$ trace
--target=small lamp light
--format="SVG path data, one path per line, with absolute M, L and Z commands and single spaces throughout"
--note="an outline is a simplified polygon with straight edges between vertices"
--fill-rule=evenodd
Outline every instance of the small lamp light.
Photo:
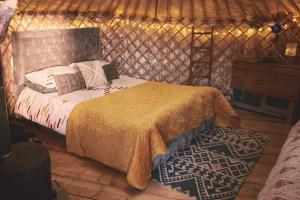
M 298 44 L 296 43 L 287 43 L 286 49 L 285 52 L 285 56 L 294 57 L 297 55 L 297 48 Z

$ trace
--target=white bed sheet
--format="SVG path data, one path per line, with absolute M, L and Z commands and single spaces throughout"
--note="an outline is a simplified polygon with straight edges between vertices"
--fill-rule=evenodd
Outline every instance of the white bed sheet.
M 94 98 L 103 96 L 107 94 L 115 92 L 147 82 L 141 79 L 137 79 L 126 76 L 120 76 L 120 79 L 113 80 L 111 84 L 107 84 L 93 90 L 81 90 L 60 96 L 56 93 L 51 93 L 43 94 L 35 91 L 27 87 L 22 91 L 16 103 L 15 109 L 15 113 L 24 117 L 43 126 L 47 127 L 61 134 L 65 135 L 66 131 L 66 127 L 68 118 L 73 108 L 78 104 L 82 102 L 90 100 Z

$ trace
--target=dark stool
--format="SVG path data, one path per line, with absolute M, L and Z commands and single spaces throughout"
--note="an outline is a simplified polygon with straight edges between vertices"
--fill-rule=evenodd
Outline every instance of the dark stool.
M 50 159 L 48 150 L 43 146 L 39 144 L 29 143 L 19 143 L 12 146 L 12 154 L 5 158 L 0 159 L 0 199 L 11 200 L 30 200 L 48 200 L 52 199 L 51 172 Z

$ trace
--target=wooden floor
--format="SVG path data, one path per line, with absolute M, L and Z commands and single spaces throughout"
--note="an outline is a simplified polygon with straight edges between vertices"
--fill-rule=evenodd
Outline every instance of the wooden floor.
M 51 134 L 48 130 L 39 126 L 23 121 L 19 122 L 28 131 L 35 132 L 38 138 L 42 140 L 49 149 L 52 161 L 52 178 L 56 180 L 66 191 L 69 195 L 70 199 L 79 200 L 93 199 L 114 200 L 187 200 L 191 198 L 168 187 L 156 182 L 151 181 L 147 189 L 141 191 L 134 189 L 127 184 L 125 175 L 117 171 L 104 166 L 91 160 L 83 158 L 67 153 L 66 150 L 64 138 L 58 135 Z M 246 111 L 236 109 L 242 120 L 242 128 L 255 131 L 269 136 L 269 141 L 262 155 L 244 184 L 237 199 L 244 200 L 254 200 L 263 186 L 270 171 L 275 163 L 279 153 L 288 133 L 290 126 L 283 121 L 262 115 Z

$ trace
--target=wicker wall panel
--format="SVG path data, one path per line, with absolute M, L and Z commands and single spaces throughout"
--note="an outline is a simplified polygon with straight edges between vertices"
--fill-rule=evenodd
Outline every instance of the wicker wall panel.
M 143 79 L 183 84 L 187 82 L 190 59 L 191 26 L 186 26 L 179 24 L 164 24 L 156 22 L 149 22 L 125 20 L 117 18 L 103 18 L 86 14 L 72 15 L 46 13 L 42 15 L 27 14 L 23 14 L 15 15 L 10 25 L 9 32 L 5 40 L 1 45 L 1 53 L 4 65 L 5 87 L 8 98 L 10 111 L 11 112 L 16 98 L 12 87 L 13 79 L 12 71 L 13 72 L 11 39 L 11 32 L 17 31 L 66 28 L 89 27 L 100 27 L 101 31 L 101 37 L 100 41 L 101 51 L 101 57 L 108 61 L 117 63 L 121 73 L 134 77 Z M 212 74 L 212 85 L 218 88 L 226 94 L 230 93 L 231 70 L 234 60 L 239 59 L 253 59 L 257 60 L 271 53 L 275 55 L 281 61 L 288 61 L 284 55 L 284 49 L 287 41 L 296 41 L 299 43 L 299 36 L 300 28 L 291 20 L 285 23 L 289 24 L 282 32 L 278 43 L 272 42 L 274 35 L 267 26 L 260 28 L 254 28 L 244 23 L 236 24 L 229 24 L 215 27 L 214 38 L 214 58 Z M 200 46 L 207 42 L 208 38 L 202 38 L 197 40 Z M 203 25 L 198 28 L 204 30 L 209 27 Z M 201 85 L 206 83 L 200 80 L 197 84 Z

